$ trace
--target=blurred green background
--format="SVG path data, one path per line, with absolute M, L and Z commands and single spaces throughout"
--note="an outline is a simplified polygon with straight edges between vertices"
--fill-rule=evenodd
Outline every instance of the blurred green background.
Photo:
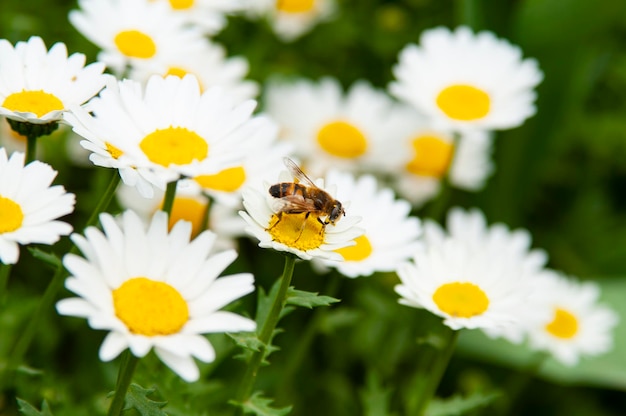
M 346 86 L 362 78 L 379 87 L 386 87 L 399 51 L 409 42 L 418 42 L 421 31 L 440 25 L 454 27 L 462 23 L 477 29 L 487 29 L 521 47 L 525 57 L 537 58 L 546 78 L 538 89 L 537 114 L 519 128 L 498 134 L 494 155 L 496 170 L 485 189 L 477 194 L 454 191 L 451 203 L 482 208 L 490 222 L 502 221 L 510 226 L 530 229 L 535 245 L 548 251 L 551 267 L 583 279 L 598 279 L 605 289 L 605 298 L 626 318 L 626 84 L 626 2 L 611 0 L 339 0 L 339 12 L 335 19 L 317 26 L 311 33 L 287 45 L 276 38 L 267 23 L 232 17 L 227 28 L 215 38 L 233 55 L 244 55 L 250 62 L 250 78 L 262 82 L 275 74 L 296 75 L 315 79 L 329 75 L 337 78 Z M 357 415 L 380 416 L 388 414 L 385 407 L 407 380 L 411 367 L 414 338 L 423 314 L 397 305 L 391 289 L 395 276 L 377 276 L 341 282 L 336 296 L 343 299 L 341 306 L 331 308 L 302 367 L 294 376 L 300 383 L 277 401 L 282 405 L 293 403 L 299 414 Z M 90 414 L 101 407 L 107 391 L 114 383 L 115 367 L 97 362 L 95 354 L 103 334 L 85 330 L 85 323 L 51 316 L 50 328 L 63 328 L 76 338 L 68 349 L 63 333 L 44 330 L 29 362 L 38 368 L 25 377 L 21 392 L 35 402 L 46 396 L 58 414 Z M 543 378 L 534 378 L 515 407 L 515 415 L 579 415 L 618 416 L 626 413 L 626 335 L 622 321 L 616 351 L 571 371 L 550 363 Z M 14 43 L 34 35 L 42 36 L 48 46 L 57 41 L 65 42 L 71 52 L 84 52 L 92 62 L 98 49 L 77 33 L 67 20 L 67 13 L 77 5 L 73 0 L 0 0 L 0 36 Z M 531 360 L 527 353 L 504 344 L 486 341 L 477 334 L 466 334 L 438 393 L 489 391 L 512 375 L 509 366 L 523 366 Z M 200 414 L 197 409 L 212 402 L 220 386 L 207 383 L 187 386 L 169 374 L 162 379 L 156 396 L 172 402 L 171 414 Z M 2 327 L 10 329 L 0 336 L 0 354 L 29 311 L 45 283 L 25 276 L 28 286 L 12 281 L 10 305 L 13 315 L 2 315 Z M 268 287 L 274 276 L 266 276 L 280 256 L 272 254 L 259 257 L 254 243 L 244 241 L 241 246 L 261 284 Z M 80 195 L 78 205 L 89 206 L 90 178 L 105 179 L 107 172 L 91 172 L 79 178 L 55 165 L 60 171 L 59 181 Z M 302 322 L 310 319 L 310 311 L 296 311 L 284 320 L 285 333 L 276 339 L 279 345 L 295 345 Z M 296 287 L 325 292 L 324 281 L 296 276 Z M 271 357 L 276 362 L 260 382 L 269 385 L 280 376 L 282 354 Z M 226 377 L 231 368 L 217 363 L 204 369 Z M 41 267 L 21 264 L 20 278 Z M 297 275 L 314 276 L 303 263 L 296 270 Z M 214 340 L 229 349 L 233 344 L 223 337 Z M 154 362 L 146 361 L 142 374 L 149 374 Z

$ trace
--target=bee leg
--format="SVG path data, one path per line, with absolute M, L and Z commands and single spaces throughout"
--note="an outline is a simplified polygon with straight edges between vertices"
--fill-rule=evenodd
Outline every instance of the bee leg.
M 266 230 L 266 231 L 271 229 L 277 226 L 280 222 L 282 219 L 283 213 L 282 211 L 276 214 L 278 218 L 278 219 L 272 226 L 267 229 Z
M 299 240 L 303 233 L 306 227 L 306 225 L 309 215 L 310 217 L 310 212 L 306 212 L 305 216 L 301 224 L 298 236 L 294 241 L 295 242 Z

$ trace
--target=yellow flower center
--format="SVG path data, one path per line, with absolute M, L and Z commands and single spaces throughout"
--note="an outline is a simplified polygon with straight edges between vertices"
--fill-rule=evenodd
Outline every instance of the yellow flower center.
M 124 153 L 120 150 L 120 149 L 113 145 L 107 142 L 105 142 L 106 149 L 109 154 L 110 154 L 112 158 L 117 159 Z
M 560 308 L 556 308 L 554 318 L 545 328 L 551 334 L 556 337 L 564 339 L 571 339 L 578 333 L 578 321 L 575 315 L 566 310 Z
M 206 158 L 208 154 L 208 145 L 204 139 L 197 134 L 185 128 L 179 127 L 171 127 L 164 129 L 155 131 L 149 134 L 141 141 L 140 146 L 141 149 L 151 162 L 167 167 L 171 164 L 183 165 L 191 163 L 194 160 L 202 160 Z
M 203 221 L 206 214 L 207 205 L 194 198 L 184 197 L 175 197 L 171 213 L 169 217 L 169 228 L 170 230 L 178 221 L 183 220 L 191 222 L 192 226 L 192 236 L 194 237 L 199 234 L 202 230 Z
M 414 149 L 414 158 L 406 165 L 406 169 L 411 173 L 417 175 L 439 178 L 443 177 L 446 173 L 452 160 L 454 151 L 454 147 L 452 143 L 447 142 L 436 136 L 427 135 L 417 137 L 412 140 L 412 144 Z
M 225 169 L 216 174 L 210 175 L 201 175 L 194 178 L 196 182 L 206 189 L 209 189 L 217 191 L 230 192 L 234 192 L 242 186 L 246 178 L 246 173 L 244 168 L 240 166 L 236 167 Z
M 484 117 L 489 113 L 490 107 L 490 96 L 484 91 L 469 85 L 453 85 L 443 89 L 437 97 L 436 102 L 438 107 L 449 117 L 456 120 L 467 121 L 477 120 Z
M 28 112 L 33 113 L 39 118 L 53 111 L 59 111 L 64 109 L 64 106 L 61 100 L 54 95 L 40 90 L 32 91 L 22 90 L 21 92 L 13 93 L 6 97 L 2 105 L 5 108 L 11 111 L 20 112 Z
M 373 249 L 371 244 L 368 238 L 364 235 L 355 238 L 355 245 L 342 248 L 335 251 L 341 255 L 345 261 L 352 261 L 356 262 L 364 260 L 369 257 L 372 253 Z
M 136 277 L 128 280 L 112 292 L 115 314 L 127 327 L 131 333 L 148 336 L 169 335 L 179 332 L 189 318 L 188 304 L 178 291 L 167 283 L 155 281 L 144 277 Z
M 317 139 L 320 146 L 327 152 L 335 156 L 346 158 L 355 158 L 364 154 L 367 149 L 367 141 L 363 133 L 356 127 L 349 123 L 341 121 L 336 121 L 324 125 L 319 131 L 317 135 Z
M 171 76 L 175 76 L 182 79 L 185 75 L 189 74 L 193 74 L 193 73 L 184 68 L 180 67 L 169 67 L 167 71 L 163 76 L 164 77 Z M 197 78 L 198 83 L 201 91 L 204 91 L 205 89 L 203 85 L 200 81 L 201 80 Z
M 313 10 L 315 5 L 315 0 L 277 0 L 276 4 L 277 10 L 282 12 L 289 13 L 304 13 L 309 12 Z
M 113 41 L 121 53 L 129 57 L 134 58 L 148 59 L 153 57 L 156 53 L 156 44 L 150 36 L 137 30 L 128 30 L 117 33 Z
M 271 235 L 273 240 L 293 248 L 303 251 L 313 250 L 320 247 L 324 242 L 325 230 L 324 226 L 320 223 L 315 215 L 309 215 L 307 218 L 307 213 L 296 213 L 290 214 L 284 213 L 274 214 L 270 220 L 269 226 L 267 230 Z
M 0 196 L 0 234 L 17 230 L 21 227 L 24 217 L 23 212 L 19 204 L 8 198 Z
M 192 8 L 194 5 L 194 0 L 169 0 L 172 9 L 179 10 L 183 10 Z
M 489 303 L 489 299 L 481 288 L 472 283 L 462 282 L 445 283 L 437 289 L 433 295 L 433 300 L 441 311 L 453 317 L 468 318 L 482 314 L 488 309 Z

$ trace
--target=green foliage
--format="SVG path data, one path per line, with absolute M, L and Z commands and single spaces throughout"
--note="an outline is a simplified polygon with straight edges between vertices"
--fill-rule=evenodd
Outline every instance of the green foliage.
M 288 414 L 291 410 L 291 406 L 285 407 L 280 409 L 271 407 L 273 400 L 263 397 L 261 392 L 255 392 L 248 400 L 240 405 L 243 409 L 245 414 L 253 414 L 257 416 L 283 416 Z
M 334 303 L 340 302 L 340 300 L 328 296 L 320 295 L 316 293 L 299 290 L 297 290 L 291 286 L 287 295 L 287 304 L 298 306 L 310 309 L 317 307 L 324 306 L 328 306 Z
M 162 409 L 168 402 L 160 402 L 152 400 L 148 396 L 153 394 L 156 390 L 152 389 L 146 389 L 136 384 L 131 384 L 126 395 L 124 410 L 134 409 L 142 416 L 165 416 L 167 415 Z
M 464 397 L 456 395 L 452 397 L 444 399 L 436 399 L 431 402 L 425 412 L 425 416 L 457 416 L 469 414 L 494 402 L 500 395 L 499 393 L 487 393 L 475 392 L 474 394 Z
M 54 416 L 46 400 L 42 401 L 42 407 L 41 411 L 38 410 L 33 406 L 29 403 L 19 398 L 17 398 L 19 409 L 18 409 L 20 413 L 26 416 Z

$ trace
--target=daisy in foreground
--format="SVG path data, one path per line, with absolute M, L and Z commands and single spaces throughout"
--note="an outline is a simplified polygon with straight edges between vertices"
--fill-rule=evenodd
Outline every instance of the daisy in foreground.
M 315 258 L 339 261 L 344 260 L 337 250 L 355 244 L 354 239 L 363 234 L 364 230 L 354 226 L 360 221 L 360 217 L 346 214 L 341 203 L 335 199 L 335 189 L 324 189 L 323 179 L 314 182 L 307 178 L 291 160 L 285 158 L 285 162 L 291 172 L 283 172 L 276 184 L 264 184 L 262 188 L 247 187 L 243 192 L 243 204 L 246 210 L 239 213 L 248 224 L 246 231 L 258 239 L 260 247 L 293 253 L 302 259 L 309 260 Z
M 251 116 L 257 102 L 250 100 L 239 103 L 219 87 L 212 87 L 202 93 L 197 79 L 194 75 L 162 77 L 154 74 L 149 80 L 144 89 L 139 82 L 128 80 L 118 81 L 112 80 L 96 99 L 91 101 L 89 111 L 78 108 L 65 118 L 75 131 L 87 140 L 80 143 L 93 153 L 90 158 L 94 164 L 118 169 L 125 183 L 138 189 L 147 198 L 154 194 L 152 185 L 164 191 L 167 184 L 184 176 L 189 177 L 214 174 L 241 163 L 256 141 L 266 141 L 268 136 L 272 137 L 277 133 L 274 124 L 264 116 Z
M 581 356 L 599 355 L 609 351 L 613 346 L 613 331 L 618 322 L 618 315 L 611 309 L 599 303 L 600 289 L 594 282 L 579 282 L 555 272 L 548 272 L 542 277 L 540 289 L 532 299 L 532 308 L 538 308 L 549 311 L 547 318 L 529 329 L 529 340 L 532 347 L 541 350 L 547 351 L 556 359 L 565 365 L 572 366 L 577 364 Z
M 522 59 L 522 50 L 506 41 L 496 38 L 493 33 L 484 31 L 474 34 L 468 27 L 460 27 L 452 32 L 446 28 L 441 27 L 425 31 L 420 38 L 420 45 L 410 44 L 401 51 L 398 62 L 393 71 L 398 80 L 390 84 L 390 92 L 399 98 L 411 104 L 419 111 L 434 121 L 440 127 L 457 130 L 478 129 L 486 130 L 507 129 L 519 126 L 536 111 L 534 103 L 536 95 L 533 89 L 541 82 L 543 75 L 534 59 Z
M 26 42 L 19 42 L 14 46 L 6 40 L 0 39 L 0 114 L 13 121 L 40 125 L 58 122 L 62 117 L 62 113 L 72 105 L 79 106 L 85 103 L 100 91 L 104 87 L 106 76 L 102 74 L 105 68 L 103 63 L 96 62 L 85 66 L 86 56 L 77 52 L 69 56 L 66 46 L 62 43 L 56 43 L 48 51 L 41 37 L 32 37 Z
M 509 231 L 504 225 L 498 223 L 488 228 L 483 214 L 476 210 L 467 212 L 453 208 L 448 215 L 448 233 L 434 222 L 426 222 L 424 230 L 425 250 L 417 252 L 412 263 L 408 262 L 400 266 L 397 271 L 402 283 L 394 288 L 400 296 L 400 304 L 425 309 L 445 319 L 443 323 L 454 330 L 479 328 L 491 336 L 501 336 L 516 344 L 522 341 L 526 328 L 545 318 L 546 312 L 528 309 L 529 298 L 547 259 L 543 251 L 530 249 L 530 234 L 524 230 Z
M 389 272 L 394 271 L 398 264 L 411 258 L 421 247 L 419 239 L 421 235 L 421 224 L 418 218 L 409 216 L 412 206 L 405 200 L 396 200 L 392 190 L 388 188 L 378 189 L 378 183 L 372 175 L 364 175 L 357 179 L 351 174 L 331 170 L 325 178 L 328 183 L 334 183 L 337 187 L 337 198 L 342 201 L 350 201 L 350 214 L 362 217 L 359 226 L 365 229 L 365 233 L 355 239 L 356 244 L 336 251 L 345 259 L 341 262 L 331 261 L 321 261 L 325 266 L 334 267 L 341 273 L 348 277 L 368 276 L 375 272 Z
M 14 152 L 9 159 L 4 148 L 0 148 L 0 261 L 5 264 L 16 264 L 19 258 L 19 244 L 23 245 L 32 243 L 53 244 L 58 241 L 61 236 L 71 234 L 72 226 L 56 219 L 73 212 L 75 203 L 75 195 L 65 192 L 64 187 L 60 185 L 50 186 L 57 174 L 48 164 L 37 161 L 24 165 L 25 155 L 19 152 Z
M 158 211 L 147 228 L 133 211 L 125 211 L 119 223 L 109 214 L 101 214 L 100 219 L 104 232 L 94 227 L 87 228 L 84 236 L 73 234 L 72 239 L 83 253 L 85 258 L 69 253 L 63 259 L 64 265 L 72 275 L 66 281 L 66 288 L 80 296 L 59 301 L 56 306 L 59 314 L 86 318 L 92 328 L 110 331 L 101 345 L 99 356 L 102 361 L 111 361 L 127 348 L 135 357 L 143 357 L 152 349 L 163 362 L 187 382 L 196 381 L 199 377 L 199 370 L 192 357 L 204 362 L 214 361 L 216 353 L 209 341 L 200 334 L 224 332 L 255 331 L 256 325 L 253 320 L 219 309 L 254 290 L 253 275 L 245 273 L 218 278 L 219 274 L 238 256 L 233 249 L 209 256 L 216 237 L 212 232 L 204 232 L 190 243 L 191 223 L 179 221 L 168 234 L 167 213 Z

